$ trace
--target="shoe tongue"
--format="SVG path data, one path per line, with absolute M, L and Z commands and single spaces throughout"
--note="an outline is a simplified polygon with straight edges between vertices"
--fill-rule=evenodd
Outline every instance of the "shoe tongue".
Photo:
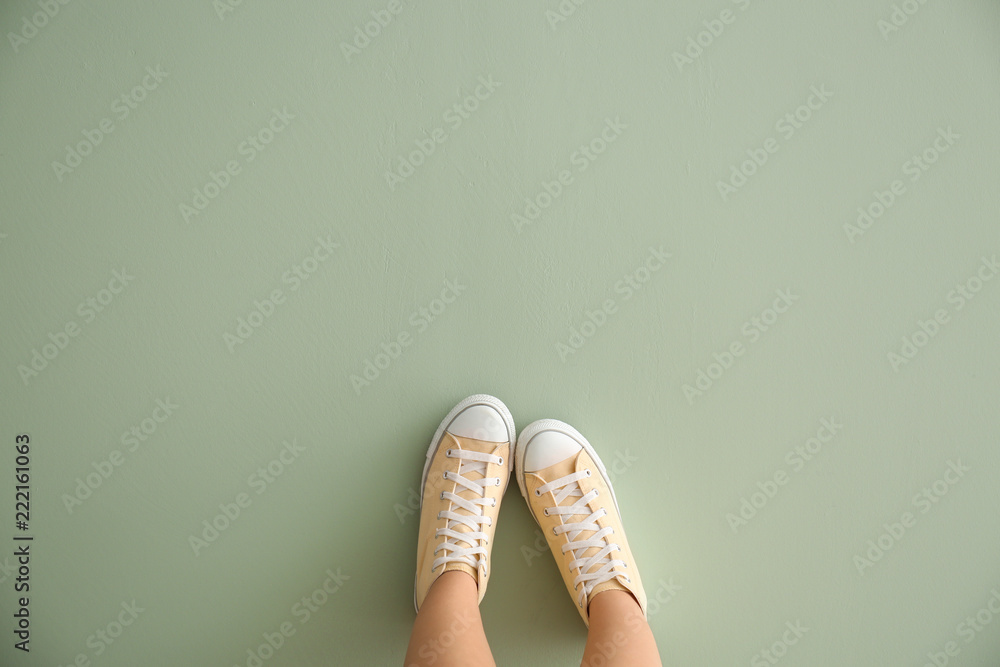
M 576 466 L 579 455 L 578 451 L 565 459 L 531 474 L 537 475 L 546 483 L 553 481 L 571 474 L 576 471 Z

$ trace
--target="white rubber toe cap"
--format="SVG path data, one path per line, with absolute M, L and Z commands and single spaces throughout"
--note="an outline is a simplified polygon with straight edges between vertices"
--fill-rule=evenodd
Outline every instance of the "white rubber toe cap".
M 491 442 L 509 442 L 508 430 L 502 414 L 490 406 L 479 404 L 470 406 L 457 415 L 449 425 L 446 430 L 453 435 Z
M 557 431 L 545 430 L 532 437 L 526 446 L 523 464 L 524 472 L 534 472 L 546 468 L 577 454 L 583 448 L 581 444 L 568 435 Z

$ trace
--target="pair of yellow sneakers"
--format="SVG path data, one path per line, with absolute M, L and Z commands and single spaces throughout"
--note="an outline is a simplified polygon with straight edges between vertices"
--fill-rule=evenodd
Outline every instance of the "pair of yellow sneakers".
M 628 591 L 637 601 L 645 618 L 647 602 L 637 567 L 627 541 L 612 486 L 602 462 L 587 440 L 574 427 L 554 419 L 534 421 L 517 436 L 512 416 L 503 402 L 492 396 L 478 393 L 459 402 L 442 421 L 428 449 L 423 473 L 414 602 L 418 611 L 432 583 L 445 571 L 464 570 L 476 579 L 481 603 L 490 577 L 490 553 L 501 502 L 512 470 L 531 513 L 542 530 L 568 590 L 585 624 L 589 627 L 589 603 L 597 593 L 611 589 Z

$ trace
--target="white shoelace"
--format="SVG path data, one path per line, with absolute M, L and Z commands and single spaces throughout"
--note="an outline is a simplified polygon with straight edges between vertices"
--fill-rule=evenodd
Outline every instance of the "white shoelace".
M 487 463 L 503 464 L 502 456 L 452 448 L 446 451 L 446 457 L 461 459 L 458 474 L 447 471 L 442 476 L 478 497 L 464 498 L 456 493 L 442 491 L 440 498 L 451 502 L 453 511 L 445 510 L 439 512 L 438 517 L 448 519 L 445 528 L 436 530 L 436 537 L 448 537 L 435 549 L 435 553 L 444 550 L 446 554 L 435 559 L 431 570 L 451 562 L 460 562 L 468 564 L 485 575 L 487 570 L 486 559 L 489 539 L 482 527 L 492 525 L 492 518 L 483 515 L 483 507 L 496 507 L 496 499 L 487 499 L 485 495 L 487 486 L 500 486 L 502 480 L 498 477 L 486 478 Z M 465 476 L 471 473 L 480 473 L 481 479 L 471 480 Z M 455 530 L 460 525 L 464 525 L 471 529 L 468 533 Z M 476 546 L 461 547 L 458 542 Z M 458 513 L 457 509 L 462 509 L 465 513 Z
M 625 561 L 609 557 L 612 551 L 621 551 L 621 546 L 606 539 L 615 531 L 610 525 L 601 529 L 596 520 L 608 514 L 603 507 L 592 513 L 587 504 L 599 495 L 599 490 L 593 489 L 585 495 L 579 485 L 579 480 L 592 476 L 590 469 L 573 473 L 540 486 L 535 492 L 538 496 L 553 490 L 557 506 L 544 508 L 543 512 L 546 516 L 561 515 L 561 525 L 552 528 L 556 535 L 567 533 L 568 541 L 562 548 L 562 552 L 572 551 L 574 558 L 569 565 L 570 571 L 580 567 L 580 574 L 574 579 L 574 587 L 579 589 L 578 603 L 581 607 L 595 586 L 610 580 L 619 574 L 615 569 L 628 567 Z M 598 552 L 587 558 L 580 557 L 590 548 L 599 548 Z M 561 506 L 564 500 L 573 497 L 580 498 L 573 505 Z M 584 520 L 576 522 L 566 522 L 572 516 L 587 516 Z M 584 532 L 595 532 L 589 539 L 576 540 Z M 629 575 L 623 575 L 626 581 L 630 581 Z

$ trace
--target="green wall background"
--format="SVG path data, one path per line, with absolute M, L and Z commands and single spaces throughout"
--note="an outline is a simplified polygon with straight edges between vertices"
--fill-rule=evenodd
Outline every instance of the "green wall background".
M 17 1 L 0 9 L 0 189 L 2 511 L 0 591 L 3 665 L 69 665 L 81 654 L 96 665 L 239 665 L 286 621 L 296 630 L 265 665 L 399 665 L 411 625 L 417 518 L 410 510 L 428 442 L 442 416 L 465 395 L 486 391 L 505 400 L 520 427 L 545 416 L 572 422 L 615 468 L 615 488 L 651 603 L 650 621 L 667 665 L 757 665 L 791 622 L 809 630 L 781 659 L 781 665 L 923 665 L 944 654 L 951 665 L 993 667 L 1000 661 L 1000 502 L 998 432 L 1000 302 L 997 167 L 1000 138 L 1000 6 L 988 0 L 814 3 L 740 1 L 612 3 L 223 2 Z M 493 582 L 481 609 L 498 664 L 577 665 L 586 633 L 515 489 L 506 497 L 495 543 Z M 14 650 L 14 534 L 31 534 L 30 654 Z M 31 529 L 14 528 L 15 437 L 30 436 Z M 193 548 L 194 537 L 240 494 L 248 503 L 213 542 Z M 97 637 L 132 603 L 143 610 L 110 645 Z M 431 319 L 422 315 L 451 280 L 460 297 Z M 301 603 L 328 580 L 335 592 L 305 618 Z M 404 334 L 411 340 L 392 360 L 378 354 Z M 649 272 L 651 248 L 671 258 Z M 362 385 L 367 361 L 385 367 Z

